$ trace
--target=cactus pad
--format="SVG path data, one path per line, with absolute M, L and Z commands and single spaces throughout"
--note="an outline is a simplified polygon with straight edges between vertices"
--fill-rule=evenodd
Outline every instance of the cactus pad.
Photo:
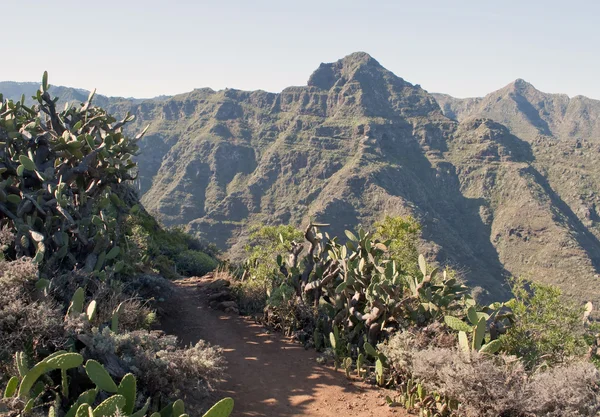
M 202 417 L 229 417 L 234 407 L 234 400 L 229 397 L 223 399 L 218 402 L 209 410 Z
M 122 410 L 125 406 L 126 402 L 125 398 L 121 395 L 113 395 L 104 401 L 93 410 L 93 417 L 110 417 L 115 415 L 118 411 Z
M 125 406 L 123 408 L 124 413 L 128 415 L 132 414 L 135 405 L 136 399 L 136 379 L 134 375 L 128 372 L 122 379 L 118 387 L 117 393 L 125 398 L 126 402 Z
M 53 369 L 58 369 L 65 370 L 78 367 L 83 363 L 83 358 L 80 354 L 76 353 L 64 353 L 45 360 L 45 362 Z
M 118 388 L 116 384 L 102 365 L 98 362 L 94 360 L 88 360 L 85 366 L 85 369 L 88 376 L 97 386 L 99 388 L 103 390 L 108 392 L 113 393 L 117 392 Z

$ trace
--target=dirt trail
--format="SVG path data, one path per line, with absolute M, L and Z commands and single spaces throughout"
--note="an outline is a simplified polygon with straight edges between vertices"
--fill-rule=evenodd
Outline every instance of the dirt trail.
M 178 336 L 185 344 L 194 343 L 201 339 L 222 347 L 228 363 L 227 377 L 209 401 L 226 396 L 234 397 L 236 403 L 233 417 L 250 416 L 264 416 L 275 417 L 298 416 L 331 417 L 349 416 L 366 417 L 391 416 L 404 417 L 408 415 L 404 410 L 387 407 L 384 392 L 361 382 L 348 380 L 343 373 L 320 365 L 316 362 L 317 354 L 314 350 L 306 350 L 301 346 L 278 334 L 270 334 L 262 327 L 249 319 L 211 310 L 200 297 L 200 288 L 205 281 L 198 278 L 189 278 L 176 282 L 176 293 L 169 303 L 175 308 L 163 320 L 163 330 Z M 200 415 L 193 410 L 189 410 L 191 415 Z

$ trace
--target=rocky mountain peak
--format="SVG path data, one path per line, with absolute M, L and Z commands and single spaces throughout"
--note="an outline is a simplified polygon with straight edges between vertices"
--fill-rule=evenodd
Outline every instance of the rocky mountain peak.
M 340 86 L 356 78 L 357 73 L 366 72 L 389 72 L 380 65 L 378 61 L 373 58 L 368 54 L 364 52 L 355 52 L 333 63 L 321 63 L 319 67 L 313 72 L 308 81 L 308 86 L 313 86 L 325 90 L 329 90 L 335 86 Z
M 433 98 L 424 90 L 407 82 L 382 66 L 379 62 L 365 52 L 356 52 L 332 63 L 322 63 L 308 80 L 308 86 L 326 91 L 336 97 L 333 101 L 336 105 L 333 113 L 341 110 L 343 114 L 350 114 L 377 117 L 388 117 L 425 115 L 434 112 L 440 113 L 439 107 Z
M 526 96 L 535 94 L 540 92 L 531 84 L 523 79 L 519 78 L 509 84 L 503 89 L 505 93 L 511 93 Z

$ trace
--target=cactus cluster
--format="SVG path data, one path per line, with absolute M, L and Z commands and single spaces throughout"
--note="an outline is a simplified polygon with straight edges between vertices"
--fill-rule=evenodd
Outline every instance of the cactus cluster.
M 20 375 L 11 377 L 4 391 L 4 400 L 14 400 L 15 407 L 24 415 L 31 413 L 36 407 L 44 407 L 48 394 L 53 392 L 52 381 L 47 374 L 56 370 L 61 370 L 61 390 L 54 392 L 54 404 L 49 408 L 48 417 L 55 417 L 58 410 L 64 409 L 64 417 L 109 417 L 117 414 L 132 417 L 145 417 L 152 405 L 149 397 L 141 409 L 135 411 L 137 393 L 136 388 L 137 382 L 135 376 L 130 373 L 126 374 L 117 385 L 103 365 L 94 360 L 89 360 L 83 365 L 83 356 L 77 353 L 58 351 L 47 357 L 29 369 L 24 352 L 18 352 L 15 356 L 15 363 Z M 80 393 L 74 401 L 70 401 L 71 376 L 78 377 L 77 369 L 82 366 L 86 375 L 95 387 Z M 152 413 L 150 417 L 188 417 L 184 409 L 184 403 L 181 399 L 169 404 L 158 412 Z M 232 398 L 224 398 L 213 406 L 203 417 L 228 417 L 233 410 L 234 402 Z M 78 389 L 78 383 L 73 383 L 73 388 Z
M 95 93 L 91 93 L 87 101 L 79 105 L 66 105 L 63 111 L 56 110 L 57 99 L 50 97 L 47 73 L 45 73 L 39 90 L 34 98 L 35 104 L 30 107 L 25 104 L 25 98 L 17 102 L 0 100 L 0 211 L 17 233 L 13 250 L 16 256 L 30 256 L 49 272 L 62 265 L 82 267 L 102 278 L 120 271 L 124 265 L 119 244 L 121 238 L 117 218 L 125 206 L 124 199 L 128 197 L 124 183 L 135 178 L 134 170 L 136 166 L 132 159 L 138 150 L 137 142 L 144 132 L 132 139 L 122 134 L 123 126 L 135 118 L 128 114 L 122 121 L 117 121 L 101 109 L 91 105 Z
M 319 230 L 327 225 L 312 223 L 305 229 L 305 238 L 310 244 L 310 250 L 301 263 L 298 258 L 303 249 L 301 244 L 293 244 L 289 258 L 278 257 L 277 262 L 289 285 L 293 286 L 299 299 L 314 306 L 327 313 L 329 327 L 332 331 L 329 341 L 339 359 L 349 355 L 356 357 L 365 341 L 373 345 L 382 340 L 386 334 L 408 324 L 422 325 L 441 317 L 461 300 L 468 289 L 442 271 L 429 268 L 423 256 L 419 257 L 419 272 L 412 275 L 398 269 L 396 263 L 390 259 L 387 247 L 391 243 L 378 241 L 367 231 L 360 229 L 357 234 L 346 230 L 347 241 L 344 245 Z M 315 331 L 315 346 L 323 345 L 322 333 Z

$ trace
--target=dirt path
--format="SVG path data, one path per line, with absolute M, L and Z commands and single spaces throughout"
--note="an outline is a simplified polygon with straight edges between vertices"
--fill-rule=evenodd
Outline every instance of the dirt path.
M 403 409 L 390 409 L 386 404 L 384 392 L 361 382 L 348 380 L 343 373 L 320 365 L 316 362 L 317 352 L 308 350 L 278 334 L 269 334 L 259 325 L 248 319 L 212 310 L 199 298 L 202 279 L 188 278 L 177 282 L 176 295 L 168 301 L 175 309 L 162 321 L 164 330 L 179 337 L 185 344 L 194 343 L 201 339 L 222 347 L 228 363 L 227 380 L 218 387 L 211 400 L 231 395 L 236 401 L 233 417 L 252 416 L 284 417 L 289 416 L 339 417 L 344 416 L 370 417 L 381 416 L 408 416 Z M 189 410 L 191 415 L 200 415 L 193 410 Z

